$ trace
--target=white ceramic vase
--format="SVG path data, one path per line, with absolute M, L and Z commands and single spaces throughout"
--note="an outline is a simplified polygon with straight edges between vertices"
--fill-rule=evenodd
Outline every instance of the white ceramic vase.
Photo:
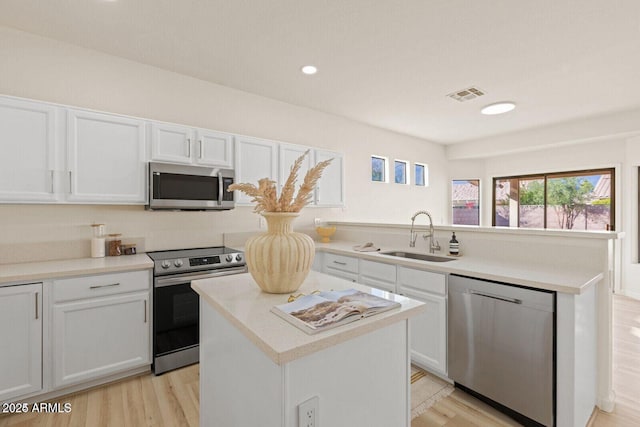
M 267 225 L 267 232 L 250 238 L 245 245 L 245 254 L 248 270 L 263 292 L 280 294 L 294 292 L 299 288 L 307 276 L 311 268 L 315 254 L 315 246 L 313 240 L 308 235 L 292 231 L 291 223 L 300 214 L 295 212 L 263 212 Z

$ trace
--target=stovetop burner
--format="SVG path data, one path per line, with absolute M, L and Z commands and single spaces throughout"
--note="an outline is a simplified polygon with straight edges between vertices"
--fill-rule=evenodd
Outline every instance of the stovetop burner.
M 154 262 L 154 276 L 156 276 L 204 270 L 212 270 L 245 265 L 244 256 L 243 252 L 238 250 L 222 246 L 215 247 L 173 250 L 150 252 L 146 253 Z

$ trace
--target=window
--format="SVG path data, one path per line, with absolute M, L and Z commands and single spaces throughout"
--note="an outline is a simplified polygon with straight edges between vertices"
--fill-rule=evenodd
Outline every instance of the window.
M 480 225 L 479 216 L 479 186 L 480 182 L 477 178 L 473 180 L 452 180 L 452 223 L 456 225 Z
M 408 177 L 407 162 L 400 160 L 394 160 L 394 169 L 395 175 L 394 177 L 395 183 L 402 184 L 408 184 Z
M 427 165 L 419 163 L 415 163 L 415 185 L 420 186 L 428 186 L 428 170 Z
M 371 156 L 371 180 L 377 182 L 387 182 L 387 159 L 383 157 L 375 156 Z
M 614 198 L 615 169 L 590 170 L 510 177 L 494 178 L 493 225 L 530 228 L 593 230 L 614 230 L 615 207 Z

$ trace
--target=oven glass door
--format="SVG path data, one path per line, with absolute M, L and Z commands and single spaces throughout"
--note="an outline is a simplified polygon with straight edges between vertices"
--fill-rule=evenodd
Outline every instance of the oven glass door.
M 154 288 L 154 356 L 159 356 L 198 345 L 199 341 L 199 295 L 190 287 L 190 280 L 184 283 Z

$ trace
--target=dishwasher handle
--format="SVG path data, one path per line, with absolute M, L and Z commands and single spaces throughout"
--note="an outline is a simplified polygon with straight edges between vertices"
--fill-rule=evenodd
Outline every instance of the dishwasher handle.
M 498 300 L 515 304 L 522 304 L 522 300 L 514 298 L 502 297 L 503 296 L 494 295 L 486 293 L 479 292 L 472 290 L 468 290 L 469 294 L 474 295 L 485 297 Z

